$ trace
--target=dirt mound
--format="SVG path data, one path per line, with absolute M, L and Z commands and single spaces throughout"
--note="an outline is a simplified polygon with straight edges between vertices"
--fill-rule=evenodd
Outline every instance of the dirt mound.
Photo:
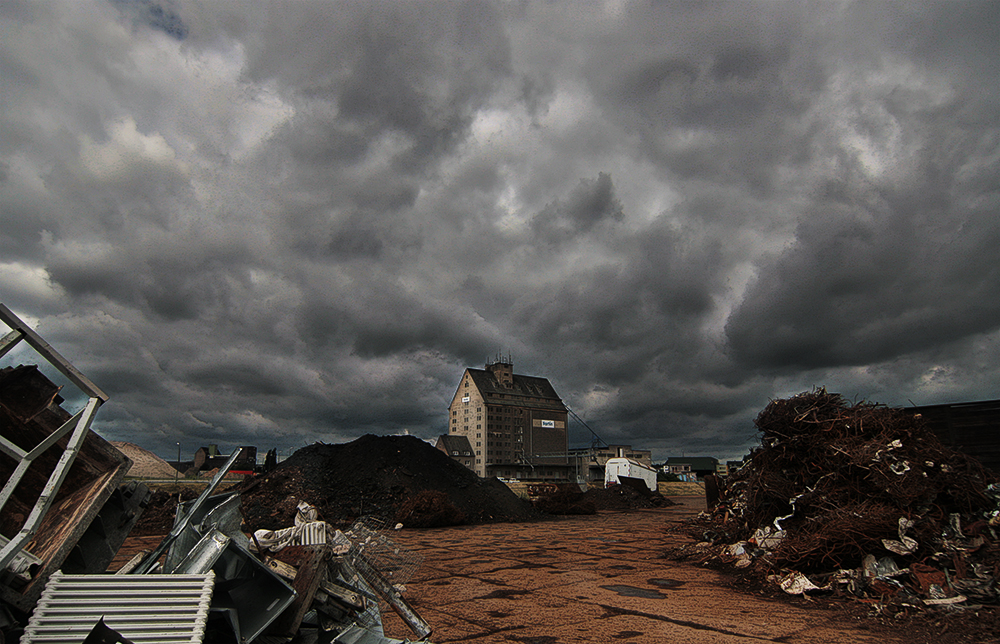
M 754 421 L 761 433 L 761 445 L 742 468 L 731 476 L 718 506 L 693 527 L 697 537 L 722 547 L 704 552 L 761 577 L 770 575 L 788 592 L 802 593 L 808 581 L 816 587 L 910 605 L 941 603 L 995 603 L 998 598 L 994 575 L 1000 568 L 1000 550 L 995 527 L 1000 521 L 998 477 L 973 458 L 943 446 L 918 415 L 864 401 L 850 406 L 841 396 L 822 389 L 771 402 Z
M 270 472 L 247 480 L 237 488 L 241 494 L 243 512 L 248 529 L 278 529 L 292 525 L 298 500 L 304 500 L 316 507 L 321 519 L 338 526 L 347 525 L 357 518 L 369 515 L 410 526 L 431 525 L 435 526 L 535 520 L 543 516 L 497 479 L 482 479 L 426 442 L 411 436 L 381 436 L 367 435 L 349 443 L 336 445 L 319 443 L 300 449 Z M 417 496 L 427 491 L 441 494 Z
M 201 491 L 197 489 L 183 488 L 178 486 L 175 490 L 157 489 L 152 491 L 146 507 L 129 536 L 155 536 L 168 534 L 172 528 L 174 523 L 178 501 L 184 502 L 197 498 Z
M 579 490 L 579 486 L 560 486 L 554 493 L 538 497 L 534 502 L 535 508 L 548 514 L 559 515 L 591 515 L 596 513 L 597 508 L 593 500 L 587 498 L 585 494 Z
M 594 514 L 600 510 L 629 510 L 660 507 L 674 505 L 674 502 L 656 492 L 646 491 L 623 485 L 615 485 L 607 488 L 592 488 L 583 493 L 575 486 L 560 486 L 554 494 L 543 496 L 535 501 L 535 508 L 549 514 L 562 515 L 579 515 Z
M 178 471 L 160 457 L 132 443 L 119 441 L 110 441 L 110 444 L 120 451 L 134 463 L 126 475 L 131 477 L 142 478 L 167 479 L 178 477 Z
M 624 485 L 616 485 L 607 488 L 590 489 L 584 495 L 586 499 L 594 503 L 598 510 L 623 510 L 664 507 L 676 504 L 657 492 L 646 492 Z

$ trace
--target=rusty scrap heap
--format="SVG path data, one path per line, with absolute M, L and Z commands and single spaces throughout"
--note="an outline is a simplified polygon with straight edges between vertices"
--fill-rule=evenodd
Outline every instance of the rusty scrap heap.
M 1000 573 L 1000 492 L 997 475 L 966 454 L 946 448 L 914 413 L 867 402 L 849 404 L 842 396 L 820 389 L 772 402 L 755 419 L 762 443 L 744 466 L 730 476 L 719 504 L 700 519 L 698 533 L 714 545 L 699 544 L 706 559 L 718 559 L 780 584 L 786 592 L 796 594 L 826 590 L 920 606 L 931 604 L 965 605 L 997 602 Z

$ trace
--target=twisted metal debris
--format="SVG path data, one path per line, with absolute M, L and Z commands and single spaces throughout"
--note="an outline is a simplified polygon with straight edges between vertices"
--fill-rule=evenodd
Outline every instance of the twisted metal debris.
M 997 603 L 1000 574 L 1000 492 L 997 475 L 971 457 L 945 447 L 926 426 L 918 414 L 869 402 L 849 403 L 839 395 L 820 389 L 772 402 L 755 418 L 761 443 L 741 468 L 730 476 L 720 504 L 694 522 L 703 558 L 728 562 L 781 585 L 785 591 L 797 594 L 821 591 L 842 592 L 917 605 Z

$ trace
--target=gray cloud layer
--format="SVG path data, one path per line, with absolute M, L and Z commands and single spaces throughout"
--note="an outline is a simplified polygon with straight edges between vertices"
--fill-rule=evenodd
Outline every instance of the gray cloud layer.
M 990 2 L 810 3 L 276 2 L 75 1 L 0 4 L 0 297 L 113 397 L 99 417 L 98 431 L 170 454 L 176 442 L 290 447 L 405 429 L 428 438 L 446 430 L 444 409 L 463 370 L 500 351 L 513 353 L 517 372 L 548 377 L 570 406 L 604 437 L 654 449 L 657 459 L 678 452 L 736 457 L 753 441 L 752 419 L 768 400 L 820 385 L 847 395 L 898 405 L 992 398 L 998 370 L 1000 186 L 1000 8 Z

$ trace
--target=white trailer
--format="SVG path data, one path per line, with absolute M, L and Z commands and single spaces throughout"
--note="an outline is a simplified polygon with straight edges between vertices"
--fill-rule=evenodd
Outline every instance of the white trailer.
M 632 459 L 619 457 L 609 459 L 605 466 L 605 488 L 618 484 L 631 484 L 635 485 L 637 481 L 641 481 L 650 491 L 657 491 L 657 472 L 652 468 Z

